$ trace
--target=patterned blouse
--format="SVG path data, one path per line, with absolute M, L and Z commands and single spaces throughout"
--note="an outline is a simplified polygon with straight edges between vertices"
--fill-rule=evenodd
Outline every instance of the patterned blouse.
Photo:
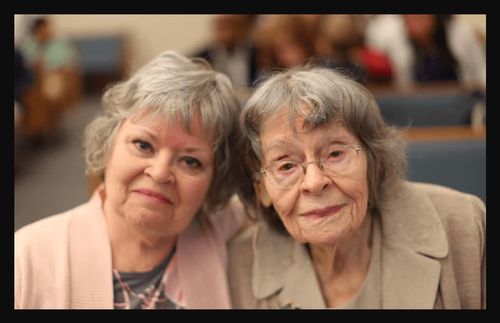
M 175 273 L 173 270 L 175 262 L 175 249 L 157 267 L 150 271 L 146 272 L 123 272 L 113 269 L 114 305 L 114 309 L 180 309 L 185 308 L 182 302 L 182 292 L 173 292 L 173 288 L 167 288 L 170 276 Z

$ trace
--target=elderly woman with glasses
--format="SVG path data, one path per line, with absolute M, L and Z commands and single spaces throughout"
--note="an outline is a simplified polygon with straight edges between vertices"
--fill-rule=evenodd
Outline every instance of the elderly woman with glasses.
M 88 171 L 103 178 L 103 185 L 97 188 L 90 201 L 61 214 L 43 219 L 15 232 L 15 284 L 14 296 L 16 308 L 83 308 L 132 309 L 231 308 L 226 272 L 227 266 L 226 241 L 239 230 L 244 221 L 243 212 L 237 199 L 232 199 L 239 178 L 238 145 L 239 136 L 238 121 L 240 107 L 228 77 L 215 71 L 204 61 L 187 58 L 174 52 L 162 53 L 126 80 L 108 88 L 103 97 L 103 111 L 87 128 L 85 134 L 85 152 Z
M 238 308 L 337 308 L 341 309 L 386 308 L 485 308 L 485 205 L 479 198 L 447 188 L 423 183 L 412 183 L 405 180 L 406 167 L 405 146 L 397 131 L 384 123 L 374 98 L 362 85 L 331 69 L 307 67 L 280 72 L 262 83 L 245 105 L 240 119 L 247 142 L 246 162 L 255 188 L 244 195 L 245 204 L 257 218 L 256 223 L 231 241 L 229 249 L 229 276 L 233 305 Z

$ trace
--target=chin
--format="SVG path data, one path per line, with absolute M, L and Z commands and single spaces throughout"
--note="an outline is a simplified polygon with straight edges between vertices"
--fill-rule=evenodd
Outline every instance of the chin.
M 157 229 L 163 226 L 168 225 L 168 217 L 166 217 L 164 213 L 157 212 L 145 211 L 146 212 L 142 212 L 136 216 L 136 223 L 141 226 L 146 227 L 153 229 Z
M 328 234 L 316 234 L 312 235 L 310 234 L 303 237 L 304 242 L 306 242 L 312 245 L 325 246 L 329 246 L 334 245 L 339 242 L 342 238 L 341 234 L 330 232 L 326 233 Z

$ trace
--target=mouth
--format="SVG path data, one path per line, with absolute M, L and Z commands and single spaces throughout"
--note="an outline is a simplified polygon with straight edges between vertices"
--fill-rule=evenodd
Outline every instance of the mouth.
M 339 205 L 335 205 L 324 208 L 315 209 L 304 213 L 300 214 L 301 216 L 317 218 L 322 218 L 324 217 L 333 215 L 339 212 L 345 205 L 346 204 L 341 204 Z
M 151 200 L 158 202 L 169 204 L 173 204 L 173 202 L 164 195 L 158 192 L 146 189 L 135 189 L 131 192 L 137 193 Z

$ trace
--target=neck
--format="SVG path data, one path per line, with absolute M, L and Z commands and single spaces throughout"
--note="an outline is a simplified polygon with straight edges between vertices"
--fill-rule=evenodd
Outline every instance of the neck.
M 342 304 L 355 294 L 362 285 L 367 274 L 370 261 L 371 253 L 372 219 L 369 213 L 365 219 L 362 225 L 356 232 L 333 245 L 325 246 L 310 246 L 312 260 L 326 299 L 328 304 L 332 306 L 337 306 Z
M 146 272 L 151 270 L 161 263 L 172 250 L 177 239 L 177 236 L 161 237 L 153 237 L 145 233 L 138 230 L 124 221 L 123 217 L 108 211 L 105 206 L 104 211 L 111 244 L 112 254 L 113 268 L 123 272 Z

